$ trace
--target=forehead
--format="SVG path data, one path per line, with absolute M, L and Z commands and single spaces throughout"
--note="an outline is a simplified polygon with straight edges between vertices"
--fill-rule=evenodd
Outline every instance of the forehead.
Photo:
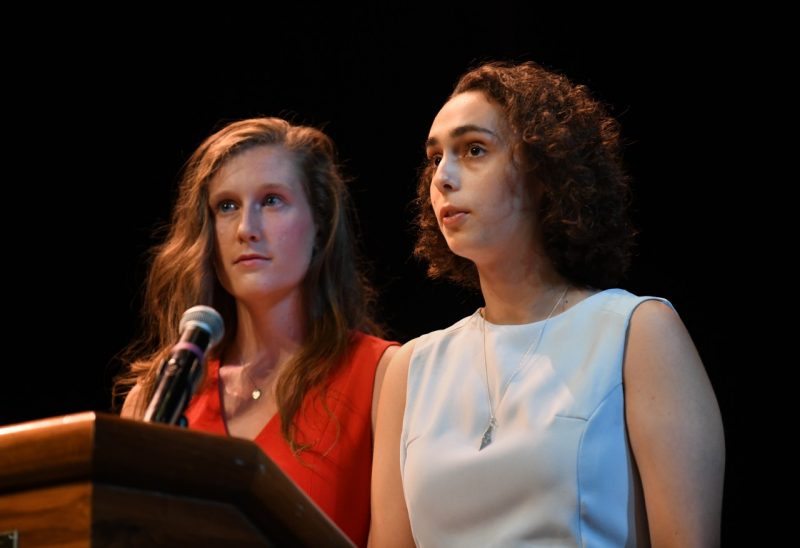
M 224 186 L 228 183 L 243 180 L 257 184 L 269 183 L 300 184 L 300 178 L 294 155 L 281 145 L 259 145 L 236 154 L 225 162 L 210 182 L 211 190 Z
M 507 131 L 507 126 L 503 112 L 499 106 L 489 101 L 482 91 L 468 91 L 452 97 L 440 110 L 433 122 L 428 137 L 441 141 L 447 138 L 453 131 L 466 126 L 478 126 L 489 130 L 498 135 L 504 135 Z

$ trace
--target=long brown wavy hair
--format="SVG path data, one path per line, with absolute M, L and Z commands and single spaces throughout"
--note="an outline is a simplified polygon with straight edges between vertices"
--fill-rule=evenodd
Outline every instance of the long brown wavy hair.
M 519 158 L 527 174 L 528 189 L 532 196 L 538 185 L 542 190 L 538 213 L 545 252 L 559 273 L 574 284 L 600 288 L 610 287 L 621 279 L 629 265 L 634 232 L 627 213 L 630 200 L 629 181 L 622 163 L 619 126 L 601 103 L 591 97 L 586 86 L 572 84 L 565 76 L 551 72 L 532 62 L 517 63 L 489 62 L 469 71 L 460 78 L 450 98 L 467 91 L 480 91 L 504 112 L 515 142 L 514 158 Z M 428 275 L 433 278 L 443 278 L 479 290 L 479 279 L 474 263 L 451 252 L 438 226 L 430 201 L 430 186 L 435 169 L 434 165 L 426 162 L 419 175 L 416 201 L 418 234 L 414 254 L 428 263 Z
M 294 125 L 280 118 L 255 118 L 234 122 L 207 138 L 197 149 L 185 165 L 167 237 L 162 244 L 154 248 L 145 290 L 143 312 L 143 336 L 124 352 L 131 368 L 116 380 L 113 393 L 116 401 L 138 383 L 141 393 L 135 414 L 140 417 L 153 392 L 158 368 L 176 340 L 181 316 L 187 308 L 199 304 L 210 305 L 222 314 L 226 330 L 222 341 L 209 354 L 210 359 L 222 356 L 235 338 L 237 323 L 235 300 L 220 284 L 214 268 L 216 247 L 214 221 L 208 198 L 208 183 L 230 159 L 247 150 L 262 145 L 281 146 L 292 154 L 301 177 L 317 230 L 315 248 L 302 288 L 306 338 L 297 354 L 276 382 L 276 395 L 283 436 L 295 451 L 304 449 L 297 444 L 294 420 L 306 394 L 315 387 L 324 388 L 325 381 L 346 355 L 353 329 L 380 335 L 381 330 L 370 314 L 373 291 L 362 272 L 354 237 L 353 214 L 345 181 L 337 164 L 335 147 L 331 139 L 317 128 Z

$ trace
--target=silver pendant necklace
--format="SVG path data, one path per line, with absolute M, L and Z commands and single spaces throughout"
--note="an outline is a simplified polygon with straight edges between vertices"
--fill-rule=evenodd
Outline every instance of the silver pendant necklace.
M 548 323 L 553 314 L 568 292 L 570 285 L 568 284 L 557 301 L 556 301 L 545 320 L 541 330 L 536 338 L 529 346 L 523 355 L 517 367 L 501 388 L 500 395 L 497 404 L 498 409 L 501 404 L 504 396 L 512 380 L 519 372 L 523 370 L 529 355 L 535 355 L 543 336 Z M 486 355 L 486 320 L 483 316 L 482 329 L 483 347 L 484 367 L 489 408 L 490 414 L 487 426 L 483 434 L 480 445 L 479 451 L 492 443 L 495 430 L 499 427 L 495 414 L 495 408 L 492 401 L 491 392 L 489 385 L 489 379 Z

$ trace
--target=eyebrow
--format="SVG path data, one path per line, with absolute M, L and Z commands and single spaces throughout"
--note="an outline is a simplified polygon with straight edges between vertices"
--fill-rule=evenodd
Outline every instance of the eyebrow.
M 460 126 L 452 130 L 450 133 L 450 138 L 456 138 L 470 132 L 476 132 L 485 133 L 497 139 L 498 135 L 494 132 L 484 127 L 471 124 Z M 425 141 L 425 148 L 438 145 L 438 139 L 431 137 Z
M 293 191 L 291 185 L 281 181 L 267 181 L 259 184 L 257 188 L 258 191 L 263 191 L 267 192 L 273 190 L 282 190 Z M 214 191 L 209 191 L 208 194 L 209 202 L 220 196 L 226 196 L 232 194 L 236 194 L 236 192 L 228 188 L 224 189 L 217 189 Z

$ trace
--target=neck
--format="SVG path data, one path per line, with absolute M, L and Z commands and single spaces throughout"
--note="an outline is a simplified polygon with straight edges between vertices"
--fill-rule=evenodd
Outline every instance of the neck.
M 502 268 L 479 271 L 481 290 L 486 304 L 484 314 L 485 320 L 499 324 L 519 324 L 530 323 L 545 319 L 551 311 L 553 306 L 568 286 L 568 281 L 557 273 L 546 259 L 536 262 L 537 267 Z M 553 314 L 560 312 L 556 310 Z
M 298 299 L 290 299 L 265 308 L 263 303 L 251 306 L 241 302 L 237 303 L 237 329 L 234 341 L 226 353 L 226 361 L 231 364 L 241 364 L 249 369 L 252 377 L 262 377 L 272 373 L 291 358 L 301 347 L 305 337 L 305 333 L 302 310 Z

